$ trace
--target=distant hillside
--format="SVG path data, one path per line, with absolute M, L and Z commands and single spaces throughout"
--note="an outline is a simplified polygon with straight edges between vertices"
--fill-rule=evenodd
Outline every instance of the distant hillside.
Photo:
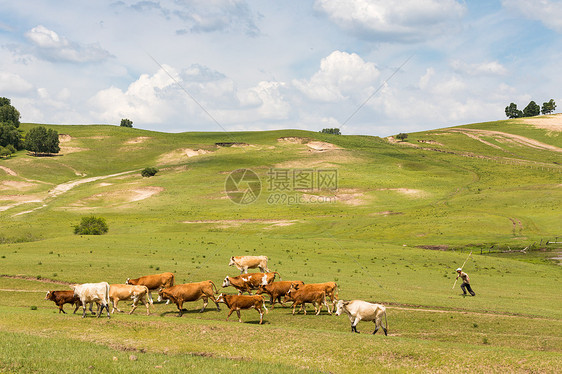
M 105 125 L 72 126 L 46 125 L 60 133 L 61 154 L 53 157 L 33 157 L 22 151 L 12 158 L 0 161 L 0 238 L 7 240 L 37 239 L 70 234 L 69 227 L 87 213 L 112 217 L 111 233 L 116 235 L 140 232 L 208 229 L 227 230 L 244 225 L 252 232 L 261 231 L 276 235 L 308 235 L 328 227 L 336 237 L 415 245 L 460 245 L 477 242 L 523 243 L 558 233 L 562 215 L 559 203 L 562 199 L 562 159 L 561 114 L 467 125 L 410 134 L 405 142 L 368 136 L 340 136 L 297 130 L 223 133 L 164 133 Z M 318 177 L 318 170 L 337 170 L 337 191 L 297 188 L 275 190 L 271 171 L 281 170 L 296 171 L 309 170 Z M 225 180 L 230 172 L 242 168 L 252 169 L 260 177 L 262 185 L 260 198 L 254 204 L 238 205 L 229 200 L 225 191 Z M 161 170 L 154 178 L 141 178 L 140 168 L 155 166 Z M 35 124 L 22 124 L 25 131 Z M 289 204 L 292 197 L 299 204 Z M 278 200 L 284 194 L 287 201 Z

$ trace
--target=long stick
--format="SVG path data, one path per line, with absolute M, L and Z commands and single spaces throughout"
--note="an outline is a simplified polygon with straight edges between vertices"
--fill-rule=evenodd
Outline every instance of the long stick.
M 471 257 L 472 251 L 471 251 L 469 255 L 461 267 L 461 272 L 469 258 Z M 458 280 L 458 275 L 457 277 L 452 288 L 453 289 L 454 289 Z

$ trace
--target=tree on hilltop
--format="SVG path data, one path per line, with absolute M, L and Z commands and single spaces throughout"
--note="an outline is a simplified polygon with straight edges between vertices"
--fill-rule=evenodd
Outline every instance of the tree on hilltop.
M 542 106 L 541 112 L 543 115 L 548 114 L 549 114 L 555 111 L 556 107 L 556 105 L 553 99 L 549 99 L 551 100 L 548 102 L 544 102 Z
M 20 116 L 21 116 L 19 112 L 16 108 L 11 105 L 11 100 L 5 97 L 0 97 L 0 123 L 5 124 L 10 124 L 17 128 L 19 127 L 20 123 Z
M 320 131 L 322 133 L 337 135 L 341 135 L 341 132 L 339 128 L 325 128 Z
M 58 132 L 52 129 L 47 129 L 43 126 L 38 126 L 31 129 L 26 136 L 25 143 L 25 149 L 26 149 L 34 153 L 35 157 L 39 153 L 47 153 L 51 154 L 60 152 Z
M 408 134 L 404 133 L 399 133 L 395 138 L 401 141 L 404 141 L 408 136 Z
M 526 117 L 530 117 L 539 115 L 541 110 L 540 106 L 533 101 L 532 101 L 524 108 L 523 112 L 523 116 Z
M 22 149 L 23 145 L 22 138 L 20 131 L 18 128 L 20 124 L 20 114 L 15 107 L 11 106 L 11 100 L 5 97 L 0 97 L 0 149 L 3 157 L 12 153 L 16 150 Z
M 505 109 L 505 113 L 508 118 L 519 118 L 523 116 L 523 112 L 522 111 L 517 109 L 517 105 L 514 103 L 510 103 Z
M 128 119 L 122 119 L 120 125 L 121 127 L 125 127 L 132 128 L 133 121 L 132 121 Z

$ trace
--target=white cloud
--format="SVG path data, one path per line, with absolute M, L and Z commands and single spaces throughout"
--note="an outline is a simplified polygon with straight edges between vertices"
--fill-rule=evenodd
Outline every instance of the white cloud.
M 424 40 L 454 26 L 456 21 L 462 17 L 466 10 L 466 6 L 454 0 L 316 0 L 315 8 L 327 14 L 336 24 L 343 28 L 347 29 L 364 38 L 387 41 L 415 42 Z
M 503 0 L 502 4 L 505 8 L 515 12 L 529 19 L 540 21 L 547 27 L 558 32 L 562 32 L 562 1 L 550 0 Z
M 507 74 L 507 70 L 502 64 L 497 61 L 491 61 L 479 63 L 470 64 L 463 61 L 457 60 L 453 60 L 451 65 L 455 71 L 462 74 L 475 75 L 503 75 Z
M 320 70 L 313 75 L 309 80 L 293 80 L 293 85 L 310 99 L 318 101 L 328 102 L 332 102 L 344 100 L 353 97 L 361 99 L 367 97 L 373 90 L 372 85 L 379 76 L 379 72 L 375 65 L 370 62 L 365 62 L 358 54 L 338 51 L 334 51 L 328 56 L 322 59 L 320 66 Z
M 110 53 L 97 44 L 92 44 L 82 45 L 60 36 L 54 31 L 49 29 L 42 25 L 38 25 L 27 32 L 25 35 L 32 43 L 36 48 L 38 55 L 46 60 L 55 61 L 62 61 L 78 63 L 93 62 L 99 62 L 111 57 Z
M 17 74 L 12 73 L 3 71 L 0 71 L 0 90 L 4 95 L 9 94 L 23 94 L 32 90 L 33 85 Z

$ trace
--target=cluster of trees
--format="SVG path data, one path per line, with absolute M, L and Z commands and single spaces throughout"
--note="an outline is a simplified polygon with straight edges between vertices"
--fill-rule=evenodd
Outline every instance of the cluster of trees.
M 20 123 L 20 113 L 15 107 L 11 105 L 11 100 L 4 97 L 0 97 L 0 157 L 6 157 L 19 150 L 26 149 L 34 153 L 34 155 L 43 154 L 51 154 L 60 152 L 58 132 L 51 129 L 47 129 L 43 126 L 34 127 L 27 133 L 24 140 L 21 129 L 19 129 Z
M 506 116 L 509 118 L 513 118 L 528 117 L 536 116 L 540 114 L 549 114 L 555 111 L 556 107 L 555 101 L 551 98 L 550 101 L 543 103 L 542 108 L 535 102 L 531 101 L 522 111 L 518 109 L 516 103 L 510 103 L 505 109 Z
M 0 97 L 0 157 L 5 157 L 10 155 L 23 148 L 23 144 L 21 131 L 19 130 L 20 122 L 20 114 L 15 107 L 12 106 L 10 99 L 4 97 Z
M 341 132 L 339 128 L 325 128 L 320 131 L 322 133 L 337 135 L 341 135 Z
M 132 128 L 133 123 L 134 122 L 129 119 L 125 119 L 127 118 L 121 120 L 120 125 L 121 127 L 125 127 Z

